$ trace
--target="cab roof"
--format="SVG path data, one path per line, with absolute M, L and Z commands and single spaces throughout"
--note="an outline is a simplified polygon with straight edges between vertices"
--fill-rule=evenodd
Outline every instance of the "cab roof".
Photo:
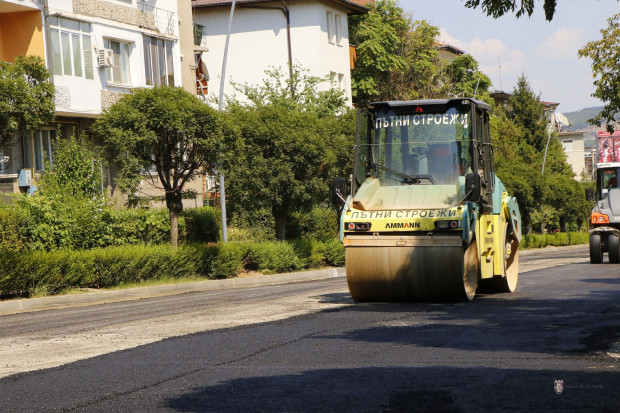
M 369 108 L 383 107 L 396 108 L 423 106 L 453 106 L 459 103 L 468 104 L 472 102 L 479 107 L 490 112 L 492 108 L 490 105 L 482 101 L 471 98 L 451 98 L 449 99 L 428 99 L 422 100 L 400 101 L 387 101 L 373 102 L 369 104 Z

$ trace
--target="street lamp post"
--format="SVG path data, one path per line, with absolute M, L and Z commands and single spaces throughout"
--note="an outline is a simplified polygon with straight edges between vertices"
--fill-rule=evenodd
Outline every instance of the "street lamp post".
M 227 60 L 231 29 L 236 1 L 234 0 L 232 2 L 225 45 L 223 58 L 221 78 L 218 107 L 219 111 L 223 110 L 224 89 L 225 81 L 225 76 Z M 224 173 L 221 169 L 219 172 L 220 200 L 222 227 L 222 238 L 224 242 L 227 242 L 227 232 L 226 209 L 224 177 Z

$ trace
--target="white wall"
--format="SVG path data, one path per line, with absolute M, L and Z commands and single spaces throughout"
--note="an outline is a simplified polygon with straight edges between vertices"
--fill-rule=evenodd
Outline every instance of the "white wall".
M 113 92 L 126 92 L 135 87 L 146 87 L 146 78 L 144 64 L 143 35 L 158 37 L 156 32 L 142 29 L 128 24 L 90 15 L 83 15 L 75 13 L 72 0 L 49 0 L 50 14 L 59 14 L 63 17 L 92 23 L 91 40 L 93 44 L 93 66 L 94 80 L 71 76 L 54 75 L 54 83 L 57 89 L 56 110 L 58 115 L 85 117 L 94 117 L 102 113 L 102 90 Z M 122 87 L 107 84 L 105 70 L 97 65 L 97 50 L 104 47 L 103 38 L 133 43 L 130 52 L 130 75 L 131 83 L 129 87 Z M 182 86 L 181 73 L 180 48 L 177 35 L 164 37 L 173 41 L 173 60 L 175 75 L 175 86 Z M 175 29 L 175 34 L 179 33 L 178 27 L 177 0 L 148 1 L 147 4 L 176 13 L 173 22 Z M 136 8 L 136 0 L 120 1 L 114 0 L 112 4 Z
M 349 104 L 351 103 L 349 52 L 346 11 L 328 7 L 316 1 L 302 1 L 289 4 L 291 27 L 291 44 L 293 64 L 298 64 L 309 71 L 310 75 L 322 77 L 329 76 L 330 72 L 343 73 L 343 85 Z M 265 71 L 272 67 L 281 67 L 284 73 L 288 75 L 288 51 L 286 27 L 286 19 L 282 11 L 242 8 L 236 8 L 232 25 L 226 72 L 225 95 L 235 94 L 230 82 L 260 85 L 265 77 Z M 225 41 L 230 10 L 227 6 L 216 8 L 194 8 L 194 21 L 206 27 L 208 52 L 206 64 L 210 74 L 209 89 L 209 96 L 217 98 L 219 96 Z M 328 43 L 326 10 L 330 10 L 341 15 L 343 35 L 340 45 Z M 329 83 L 320 86 L 325 89 L 330 87 Z

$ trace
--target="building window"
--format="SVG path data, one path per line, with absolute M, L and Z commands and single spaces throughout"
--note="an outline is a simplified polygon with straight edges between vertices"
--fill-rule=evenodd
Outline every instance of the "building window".
M 144 36 L 144 53 L 145 63 L 146 85 L 153 86 L 167 85 L 174 86 L 173 54 L 172 49 L 173 45 L 172 41 L 151 37 Z
M 330 43 L 334 43 L 335 31 L 335 26 L 334 15 L 333 13 L 328 11 L 327 13 L 326 11 L 327 23 L 327 28 L 328 40 Z
M 562 146 L 565 152 L 571 152 L 574 150 L 573 147 L 573 140 L 563 140 L 562 142 Z
M 90 23 L 63 18 L 55 17 L 50 17 L 50 31 L 53 66 L 54 75 L 74 76 L 89 79 L 94 79 L 92 57 L 91 28 Z
M 0 173 L 4 173 L 5 171 L 5 163 L 8 163 L 9 161 L 9 157 L 4 155 L 4 151 L 0 151 Z
M 113 50 L 113 67 L 106 67 L 106 80 L 111 83 L 126 85 L 131 85 L 130 74 L 130 55 L 131 45 L 132 44 L 114 40 L 104 39 L 104 48 Z
M 31 139 L 25 139 L 25 165 L 28 167 L 33 167 L 36 171 L 40 171 L 44 169 L 46 160 L 52 168 L 53 164 L 53 145 L 56 140 L 56 130 L 52 129 L 44 129 L 38 132 L 33 132 Z
M 337 14 L 335 16 L 335 24 L 336 44 L 340 45 L 343 36 L 342 35 L 342 27 L 341 16 Z

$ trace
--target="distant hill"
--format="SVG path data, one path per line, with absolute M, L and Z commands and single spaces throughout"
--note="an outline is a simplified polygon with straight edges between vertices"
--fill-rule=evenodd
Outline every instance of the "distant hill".
M 582 109 L 578 111 L 566 113 L 563 114 L 576 126 L 570 128 L 576 130 L 586 130 L 590 129 L 590 124 L 587 123 L 588 119 L 591 119 L 604 108 L 600 106 L 598 107 L 593 107 Z

